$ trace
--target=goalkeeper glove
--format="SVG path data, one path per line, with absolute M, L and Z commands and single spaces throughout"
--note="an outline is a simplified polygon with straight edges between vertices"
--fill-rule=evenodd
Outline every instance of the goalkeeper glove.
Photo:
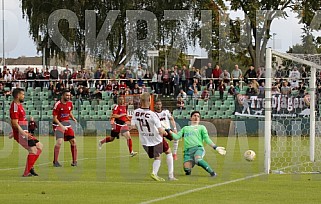
M 223 155 L 227 154 L 226 153 L 225 147 L 220 147 L 215 145 L 213 148 L 215 150 L 220 154 Z

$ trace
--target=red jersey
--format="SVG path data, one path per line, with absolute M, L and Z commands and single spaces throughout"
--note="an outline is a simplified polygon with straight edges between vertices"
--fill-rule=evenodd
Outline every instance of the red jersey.
M 117 114 L 118 115 L 123 114 L 127 114 L 127 106 L 125 105 L 116 105 L 113 109 L 113 114 Z M 125 116 L 123 116 L 119 118 L 114 119 L 116 120 L 114 121 L 118 124 L 122 124 L 121 125 L 125 123 L 127 121 L 127 117 Z
M 71 101 L 69 101 L 64 104 L 59 100 L 55 105 L 53 111 L 53 116 L 57 116 L 57 119 L 60 121 L 58 122 L 69 121 L 71 110 L 72 112 L 73 106 L 73 105 Z
M 10 108 L 10 118 L 13 119 L 18 119 L 18 123 L 22 129 L 27 131 L 28 129 L 28 122 L 26 118 L 26 114 L 24 109 L 22 105 L 23 104 L 18 104 L 14 102 L 12 102 Z M 13 129 L 14 137 L 18 136 L 19 135 L 19 131 L 17 129 Z
M 219 78 L 222 72 L 222 70 L 220 69 L 215 69 L 217 68 L 213 69 L 212 74 L 213 74 L 213 78 Z

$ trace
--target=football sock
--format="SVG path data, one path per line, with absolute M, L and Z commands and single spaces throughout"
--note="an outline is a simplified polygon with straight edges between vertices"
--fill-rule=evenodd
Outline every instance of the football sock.
M 129 149 L 129 153 L 132 153 L 133 150 L 132 145 L 132 140 L 130 137 L 127 141 L 127 144 Z
M 74 145 L 69 146 L 71 147 L 72 158 L 73 162 L 77 161 L 77 147 L 78 146 Z
M 168 170 L 169 178 L 173 178 L 174 176 L 173 172 L 174 170 L 173 161 L 173 157 L 172 153 L 166 155 L 166 160 L 168 168 Z
M 34 164 L 36 161 L 38 157 L 38 155 L 37 154 L 29 153 L 27 157 L 26 168 L 25 166 L 24 176 L 28 175 L 30 171 L 30 170 L 34 165 Z
M 174 140 L 173 143 L 173 154 L 177 154 L 178 148 L 178 146 L 179 140 Z
M 202 159 L 199 159 L 197 164 L 200 166 L 205 170 L 210 173 L 214 172 L 212 168 L 211 168 L 207 162 Z
M 153 172 L 151 172 L 155 175 L 157 175 L 161 164 L 161 160 L 154 160 L 153 165 Z
M 107 137 L 99 142 L 101 142 L 101 144 L 107 143 L 111 141 L 111 137 Z
M 56 145 L 55 144 L 54 151 L 54 162 L 57 162 L 58 160 L 58 158 L 60 150 L 60 146 Z

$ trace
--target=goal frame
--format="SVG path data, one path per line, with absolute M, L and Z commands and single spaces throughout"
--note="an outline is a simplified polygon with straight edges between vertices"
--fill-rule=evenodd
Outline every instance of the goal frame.
M 315 101 L 316 79 L 316 70 L 319 69 L 321 70 L 321 66 L 315 63 L 295 57 L 285 53 L 281 53 L 271 49 L 272 48 L 266 48 L 266 70 L 265 93 L 265 105 L 264 138 L 264 170 L 267 175 L 271 172 L 271 148 L 272 126 L 272 78 L 273 80 L 272 73 L 272 56 L 276 56 L 288 59 L 293 61 L 299 63 L 307 65 L 311 67 L 311 73 L 309 85 L 309 93 L 311 98 L 310 105 L 310 122 L 309 149 L 309 158 L 311 162 L 315 162 L 315 141 L 316 133 L 315 135 L 316 123 Z

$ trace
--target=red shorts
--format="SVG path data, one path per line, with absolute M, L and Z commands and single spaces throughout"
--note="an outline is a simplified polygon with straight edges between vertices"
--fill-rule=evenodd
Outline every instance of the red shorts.
M 121 125 L 115 123 L 113 124 L 112 125 L 112 130 L 115 132 L 119 133 L 123 133 L 129 131 L 129 128 L 127 124 Z
M 30 138 L 29 139 L 22 137 L 22 135 L 18 133 L 13 133 L 13 136 L 16 141 L 24 148 L 27 150 L 31 147 L 36 146 L 36 142 L 37 143 L 39 142 L 36 137 L 33 136 Z

